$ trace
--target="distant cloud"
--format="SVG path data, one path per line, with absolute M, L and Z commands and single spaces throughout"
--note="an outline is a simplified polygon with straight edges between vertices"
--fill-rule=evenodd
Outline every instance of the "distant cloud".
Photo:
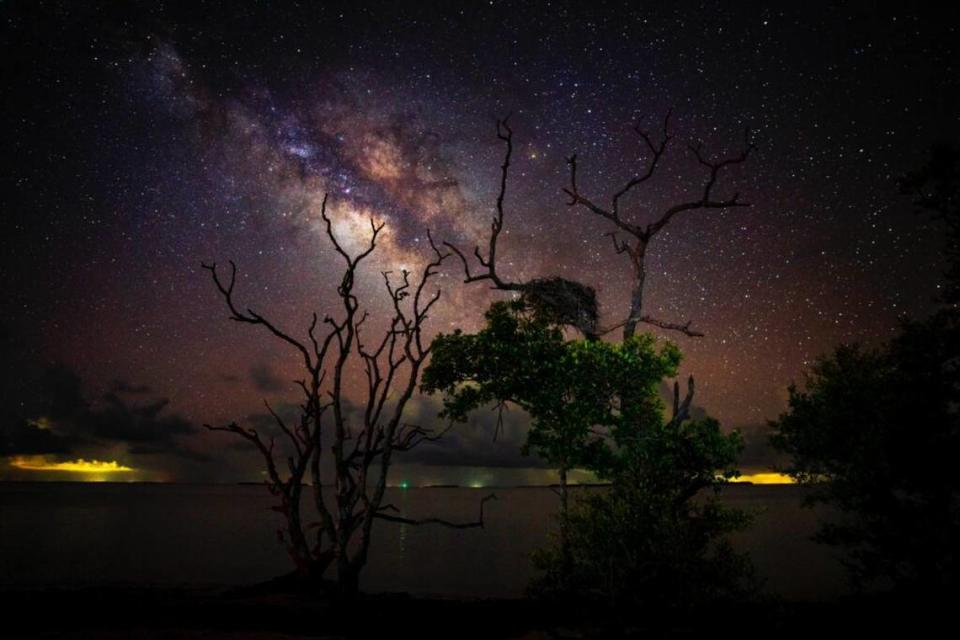
M 113 391 L 117 393 L 138 394 L 147 394 L 152 391 L 151 387 L 144 385 L 136 385 L 123 380 L 115 380 Z
M 76 444 L 76 439 L 55 432 L 41 422 L 22 419 L 16 419 L 0 425 L 0 456 L 29 455 L 56 454 L 70 454 Z
M 192 423 L 176 414 L 167 415 L 163 413 L 169 402 L 165 397 L 145 404 L 134 405 L 129 403 L 116 394 L 110 393 L 104 396 L 96 409 L 91 409 L 76 417 L 76 425 L 79 432 L 87 436 L 126 442 L 151 443 L 168 442 L 178 436 L 194 433 L 198 430 Z
M 34 397 L 25 399 L 18 407 L 2 406 L 5 418 L 0 426 L 0 455 L 7 457 L 21 455 L 57 455 L 96 454 L 98 450 L 113 449 L 118 445 L 125 445 L 129 455 L 169 454 L 195 459 L 205 458 L 182 446 L 181 439 L 199 432 L 197 426 L 180 415 L 167 411 L 169 401 L 165 398 L 145 399 L 132 403 L 127 396 L 142 396 L 152 392 L 149 387 L 119 380 L 114 383 L 112 390 L 93 402 L 84 397 L 81 378 L 68 367 L 58 366 L 43 371 L 32 386 Z
M 289 386 L 287 382 L 275 374 L 269 365 L 262 363 L 253 366 L 250 371 L 250 379 L 256 389 L 259 391 L 267 393 L 273 393 L 286 390 Z
M 761 472 L 772 469 L 786 462 L 785 456 L 773 449 L 769 442 L 769 438 L 773 431 L 765 424 L 753 424 L 739 427 L 745 446 L 740 459 L 740 468 L 742 473 Z
M 429 466 L 460 466 L 506 468 L 540 468 L 545 466 L 544 462 L 535 456 L 523 456 L 521 452 L 529 426 L 529 417 L 522 409 L 512 406 L 503 412 L 503 425 L 498 429 L 498 412 L 492 407 L 480 409 L 471 413 L 466 423 L 455 425 L 436 442 L 426 442 L 409 452 L 399 454 L 397 458 L 405 464 L 419 464 Z M 419 396 L 411 400 L 404 420 L 440 432 L 449 425 L 446 421 L 438 417 L 441 407 L 439 398 Z

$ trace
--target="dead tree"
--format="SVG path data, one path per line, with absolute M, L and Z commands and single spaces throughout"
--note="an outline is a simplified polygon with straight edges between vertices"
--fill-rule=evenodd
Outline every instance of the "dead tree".
M 480 266 L 478 270 L 472 271 L 466 256 L 457 246 L 448 242 L 443 243 L 458 256 L 461 261 L 465 275 L 464 283 L 487 282 L 495 289 L 517 292 L 539 312 L 547 315 L 558 324 L 576 327 L 588 338 L 597 338 L 598 307 L 595 290 L 578 282 L 558 277 L 539 278 L 524 282 L 513 282 L 503 279 L 496 269 L 497 244 L 504 222 L 504 204 L 513 148 L 513 134 L 508 117 L 496 122 L 497 137 L 504 143 L 505 151 L 501 169 L 500 185 L 485 258 L 479 247 L 475 246 L 473 253 Z
M 444 243 L 459 257 L 464 270 L 466 283 L 489 282 L 493 288 L 521 293 L 540 310 L 552 314 L 557 323 L 578 328 L 587 338 L 593 338 L 622 327 L 624 340 L 633 336 L 640 322 L 692 337 L 702 337 L 703 333 L 691 327 L 692 321 L 678 322 L 659 319 L 644 311 L 643 299 L 647 273 L 645 263 L 649 242 L 679 214 L 697 210 L 717 210 L 752 206 L 747 202 L 740 201 L 738 192 L 727 198 L 718 198 L 713 192 L 723 169 L 745 162 L 754 148 L 746 131 L 743 150 L 737 155 L 718 160 L 709 159 L 704 153 L 702 142 L 688 146 L 699 165 L 705 169 L 706 175 L 698 197 L 675 204 L 656 214 L 652 222 L 642 224 L 623 218 L 621 207 L 623 198 L 652 179 L 673 138 L 669 129 L 670 113 L 664 118 L 662 136 L 657 141 L 638 125 L 633 128 L 651 154 L 644 170 L 632 177 L 610 197 L 610 205 L 605 209 L 581 193 L 578 185 L 576 153 L 567 159 L 570 170 L 570 185 L 562 190 L 569 196 L 568 205 L 581 207 L 613 223 L 616 229 L 609 233 L 616 253 L 626 255 L 630 262 L 633 279 L 629 313 L 626 319 L 605 328 L 598 328 L 598 306 L 594 289 L 577 282 L 557 277 L 533 279 L 527 282 L 511 282 L 497 271 L 497 243 L 504 224 L 504 203 L 513 147 L 513 134 L 508 117 L 496 122 L 497 138 L 504 142 L 505 152 L 501 167 L 500 186 L 485 257 L 477 245 L 472 253 L 480 267 L 472 269 L 465 253 L 449 242 Z M 618 232 L 627 235 L 627 239 L 618 238 Z
M 215 264 L 204 264 L 225 301 L 232 321 L 259 326 L 289 346 L 302 360 L 305 376 L 296 382 L 302 395 L 298 420 L 292 426 L 267 403 L 267 407 L 286 443 L 286 473 L 279 469 L 275 439 L 235 423 L 224 426 L 205 425 L 210 430 L 231 432 L 251 442 L 265 459 L 268 489 L 280 500 L 274 508 L 285 516 L 285 528 L 278 532 L 301 577 L 320 580 L 334 566 L 338 588 L 345 595 L 356 594 L 360 572 L 367 562 L 374 522 L 379 519 L 415 525 L 438 524 L 458 528 L 483 527 L 483 503 L 496 496 L 488 496 L 481 501 L 478 521 L 460 524 L 436 518 L 417 520 L 396 515 L 396 507 L 384 503 L 388 474 L 395 453 L 408 451 L 443 434 L 403 420 L 405 407 L 415 391 L 421 369 L 431 350 L 423 337 L 425 320 L 440 296 L 440 290 L 428 294 L 429 282 L 450 254 L 439 249 L 427 233 L 433 256 L 416 279 L 405 269 L 396 278 L 389 272 L 381 272 L 387 293 L 391 299 L 392 314 L 382 335 L 367 342 L 365 324 L 369 317 L 354 293 L 355 278 L 362 262 L 373 253 L 384 224 L 371 221 L 370 243 L 357 255 L 349 255 L 334 233 L 325 196 L 320 209 L 327 237 L 346 265 L 337 290 L 340 310 L 336 318 L 327 314 L 321 323 L 314 312 L 303 341 L 250 308 L 244 309 L 235 301 L 236 267 L 231 260 L 229 277 L 224 281 Z M 312 502 L 319 521 L 305 524 L 301 505 L 308 471 L 312 488 Z M 363 387 L 359 416 L 348 414 L 347 389 Z M 347 379 L 350 360 L 361 362 L 367 384 L 355 385 Z M 327 456 L 333 468 L 332 496 L 325 495 L 321 462 Z
M 581 207 L 611 222 L 616 228 L 607 235 L 611 236 L 615 252 L 628 256 L 632 268 L 633 280 L 629 314 L 625 320 L 600 332 L 608 332 L 622 326 L 624 340 L 634 335 L 638 324 L 645 323 L 667 330 L 676 331 L 691 337 L 703 337 L 701 332 L 691 328 L 692 321 L 682 322 L 664 321 L 644 312 L 643 298 L 647 272 L 645 262 L 648 245 L 677 215 L 690 211 L 711 209 L 716 210 L 751 206 L 750 203 L 740 201 L 738 192 L 726 199 L 716 197 L 714 190 L 720 174 L 725 168 L 745 162 L 754 147 L 749 138 L 749 130 L 745 133 L 744 148 L 738 155 L 714 161 L 704 155 L 702 142 L 688 146 L 697 161 L 707 172 L 699 197 L 675 204 L 653 216 L 653 221 L 645 225 L 622 217 L 621 202 L 624 197 L 653 178 L 673 136 L 669 131 L 670 112 L 664 118 L 662 136 L 656 143 L 651 134 L 637 125 L 633 128 L 651 154 L 645 169 L 632 177 L 610 197 L 610 205 L 604 208 L 582 194 L 577 183 L 577 154 L 566 159 L 570 169 L 570 185 L 563 190 L 569 197 L 568 205 Z M 627 239 L 618 239 L 617 232 L 625 234 Z

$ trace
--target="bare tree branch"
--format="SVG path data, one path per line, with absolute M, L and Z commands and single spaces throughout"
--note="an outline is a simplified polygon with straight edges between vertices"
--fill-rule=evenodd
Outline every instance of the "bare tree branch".
M 706 159 L 702 153 L 702 143 L 688 146 L 701 165 L 709 169 L 709 175 L 703 189 L 703 194 L 699 200 L 679 204 L 671 207 L 655 222 L 647 226 L 646 233 L 649 239 L 667 225 L 676 214 L 686 211 L 701 209 L 720 209 L 752 206 L 748 203 L 739 201 L 739 194 L 735 192 L 732 197 L 725 200 L 715 200 L 712 196 L 712 191 L 722 169 L 745 162 L 751 152 L 755 147 L 749 140 L 749 130 L 747 130 L 744 147 L 740 154 L 716 162 Z
M 416 526 L 434 524 L 456 529 L 484 528 L 485 524 L 484 517 L 484 506 L 487 501 L 497 499 L 496 494 L 489 494 L 480 501 L 479 512 L 479 516 L 476 521 L 456 523 L 451 521 L 437 518 L 414 519 L 386 514 L 381 511 L 376 512 L 375 517 L 387 521 Z M 394 505 L 384 505 L 383 510 L 398 511 Z
M 267 468 L 267 487 L 280 501 L 273 509 L 285 515 L 287 527 L 277 532 L 301 573 L 318 578 L 334 562 L 341 589 L 351 592 L 357 589 L 357 576 L 366 562 L 372 524 L 382 502 L 392 455 L 440 438 L 449 428 L 435 431 L 405 422 L 403 416 L 431 347 L 424 342 L 424 326 L 441 293 L 430 289 L 431 282 L 452 252 L 440 249 L 427 231 L 432 256 L 417 277 L 403 269 L 398 278 L 386 270 L 382 275 L 393 313 L 382 336 L 367 344 L 369 312 L 362 311 L 354 289 L 358 268 L 376 249 L 384 224 L 371 220 L 369 241 L 357 254 L 351 254 L 336 236 L 325 195 L 320 212 L 330 244 L 345 262 L 337 292 L 341 309 L 337 318 L 312 314 L 304 343 L 298 340 L 255 311 L 241 311 L 234 299 L 237 266 L 232 262 L 228 281 L 220 277 L 215 264 L 205 265 L 235 321 L 265 326 L 274 336 L 295 347 L 302 356 L 307 375 L 294 382 L 303 396 L 298 423 L 288 422 L 265 400 L 265 407 L 290 445 L 291 454 L 286 456 L 286 473 L 281 473 L 276 464 L 273 437 L 266 441 L 257 431 L 232 424 L 208 429 L 232 433 L 252 443 L 259 450 Z M 365 401 L 361 402 L 362 416 L 356 417 L 346 399 L 348 361 L 358 359 L 367 378 Z M 301 521 L 301 498 L 308 471 L 313 484 L 313 500 L 320 522 L 305 526 Z M 329 505 L 324 495 L 320 461 L 323 454 L 332 457 L 334 495 Z M 502 122 L 498 130 L 509 143 L 509 126 Z M 316 528 L 315 542 L 308 543 L 305 534 Z M 495 239 L 485 262 L 495 260 Z M 324 432 L 333 435 L 324 451 Z M 326 375 L 328 368 L 333 370 L 329 382 Z M 497 206 L 502 215 L 502 196 Z
M 495 288 L 505 290 L 519 290 L 519 285 L 503 280 L 496 271 L 496 257 L 498 237 L 503 227 L 504 213 L 504 204 L 509 170 L 513 149 L 513 132 L 509 124 L 510 114 L 503 119 L 496 121 L 497 136 L 505 145 L 504 159 L 501 166 L 500 188 L 496 201 L 496 213 L 491 223 L 491 234 L 488 242 L 487 257 L 483 257 L 478 246 L 474 246 L 474 254 L 479 264 L 486 270 L 476 273 L 471 273 L 469 262 L 463 252 L 451 242 L 443 242 L 460 258 L 465 274 L 465 283 L 487 280 L 491 281 Z
M 231 268 L 230 279 L 225 286 L 218 275 L 216 263 L 201 263 L 202 268 L 210 271 L 216 287 L 224 297 L 231 314 L 230 319 L 239 322 L 264 326 L 274 335 L 296 348 L 301 354 L 308 369 L 314 366 L 309 352 L 304 344 L 292 337 L 287 333 L 279 329 L 269 321 L 249 308 L 245 313 L 238 310 L 233 299 L 233 292 L 235 285 L 237 268 L 232 259 L 229 263 Z
M 597 335 L 602 336 L 622 327 L 631 322 L 649 324 L 667 330 L 674 331 L 685 334 L 689 337 L 703 337 L 705 334 L 698 330 L 691 328 L 692 320 L 685 323 L 677 323 L 659 320 L 648 315 L 644 315 L 636 318 L 628 318 L 617 323 L 597 330 Z
M 687 390 L 684 398 L 681 402 L 679 392 L 679 382 L 675 382 L 673 396 L 673 412 L 672 417 L 667 426 L 672 427 L 677 427 L 689 418 L 689 413 L 695 389 L 694 379 L 692 375 L 688 379 Z
M 613 222 L 618 229 L 634 237 L 634 244 L 619 240 L 614 232 L 610 233 L 616 254 L 626 254 L 633 268 L 634 284 L 631 294 L 630 312 L 626 319 L 598 333 L 602 334 L 622 326 L 624 339 L 634 335 L 638 324 L 645 323 L 692 337 L 703 337 L 702 332 L 691 329 L 689 322 L 684 324 L 659 320 L 643 312 L 643 298 L 646 275 L 645 257 L 648 243 L 679 214 L 687 211 L 747 207 L 750 203 L 740 201 L 738 192 L 725 199 L 714 198 L 713 192 L 721 172 L 727 168 L 745 162 L 754 148 L 749 136 L 749 130 L 746 131 L 743 150 L 738 154 L 719 160 L 711 160 L 705 156 L 700 143 L 689 146 L 699 165 L 706 168 L 708 173 L 699 198 L 669 207 L 652 222 L 644 226 L 624 219 L 621 215 L 621 198 L 653 177 L 673 137 L 669 130 L 670 116 L 670 112 L 664 117 L 662 134 L 657 141 L 638 125 L 634 128 L 651 154 L 644 170 L 631 178 L 611 196 L 611 208 L 605 209 L 581 193 L 577 178 L 578 167 L 576 153 L 567 159 L 570 170 L 570 185 L 562 190 L 569 196 L 568 206 L 581 206 L 594 214 Z
M 268 411 L 275 420 L 276 423 L 293 444 L 298 455 L 298 456 L 302 456 L 302 447 L 299 439 L 288 427 L 285 422 L 273 409 L 267 400 L 264 400 L 263 403 Z

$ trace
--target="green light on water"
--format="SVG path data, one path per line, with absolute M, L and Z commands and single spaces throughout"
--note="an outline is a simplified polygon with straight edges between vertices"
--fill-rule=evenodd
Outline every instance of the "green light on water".
M 408 481 L 405 480 L 400 482 L 400 485 L 399 485 L 401 489 L 408 489 L 410 485 Z

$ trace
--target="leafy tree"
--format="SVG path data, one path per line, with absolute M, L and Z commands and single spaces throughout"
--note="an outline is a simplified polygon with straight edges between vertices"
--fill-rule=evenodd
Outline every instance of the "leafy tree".
M 487 326 L 472 336 L 458 331 L 434 339 L 432 361 L 422 375 L 425 392 L 444 392 L 444 416 L 463 421 L 469 412 L 494 403 L 513 402 L 531 414 L 531 424 L 524 451 L 532 451 L 556 467 L 560 475 L 561 514 L 558 545 L 541 551 L 534 560 L 544 574 L 533 587 L 538 592 L 565 595 L 575 592 L 599 596 L 616 603 L 697 603 L 714 597 L 742 593 L 750 583 L 746 558 L 733 552 L 722 536 L 747 524 L 745 515 L 697 494 L 737 474 L 735 465 L 742 443 L 738 433 L 723 435 L 715 419 L 687 420 L 690 394 L 684 407 L 676 394 L 673 418 L 666 420 L 658 389 L 663 378 L 675 376 L 681 356 L 676 346 L 668 342 L 658 350 L 652 334 L 636 334 L 619 344 L 593 340 L 565 340 L 561 329 L 522 300 L 494 303 L 486 314 Z M 567 472 L 575 467 L 588 469 L 613 482 L 611 489 L 568 506 Z M 630 389 L 629 401 L 623 402 L 623 389 Z
M 839 509 L 842 517 L 823 524 L 815 538 L 825 543 L 837 545 L 847 550 L 846 562 L 856 585 L 891 584 L 902 590 L 918 592 L 956 591 L 960 572 L 960 478 L 951 470 L 960 453 L 960 327 L 956 303 L 960 298 L 960 228 L 958 224 L 960 184 L 960 153 L 945 146 L 935 151 L 929 164 L 900 183 L 905 192 L 917 195 L 917 203 L 947 222 L 947 287 L 941 299 L 949 305 L 925 320 L 904 321 L 896 338 L 881 346 L 843 345 L 818 360 L 807 377 L 804 390 L 790 386 L 788 410 L 772 423 L 774 446 L 792 457 L 787 472 L 813 489 L 809 503 L 827 503 Z
M 544 549 L 535 556 L 535 563 L 545 574 L 533 584 L 533 591 L 561 596 L 576 592 L 620 606 L 647 605 L 655 609 L 692 607 L 725 598 L 733 599 L 748 595 L 756 589 L 751 563 L 745 554 L 735 552 L 725 536 L 748 525 L 749 517 L 745 512 L 722 505 L 716 497 L 723 483 L 739 474 L 735 465 L 743 445 L 739 433 L 724 434 L 715 419 L 690 420 L 675 410 L 674 418 L 666 420 L 660 406 L 642 422 L 627 423 L 614 434 L 615 454 L 607 476 L 611 481 L 610 490 L 585 495 L 568 514 L 567 535 L 571 558 L 564 562 L 562 546 Z
M 949 471 L 960 451 L 960 432 L 956 411 L 960 397 L 956 358 L 960 344 L 960 331 L 945 325 L 941 318 L 906 324 L 899 336 L 886 346 L 871 349 L 856 345 L 844 345 L 819 360 L 807 377 L 805 390 L 790 386 L 788 411 L 772 422 L 774 446 L 792 457 L 787 473 L 813 488 L 810 503 L 824 502 L 839 508 L 844 518 L 823 524 L 815 539 L 847 549 L 847 564 L 858 586 L 885 579 L 909 589 L 955 587 L 960 547 L 960 481 Z
M 513 402 L 531 415 L 531 425 L 523 453 L 533 452 L 556 467 L 560 475 L 562 514 L 567 512 L 567 472 L 576 467 L 588 468 L 602 475 L 614 464 L 610 443 L 626 438 L 626 432 L 659 416 L 658 386 L 664 377 L 674 376 L 681 357 L 676 346 L 668 342 L 657 352 L 652 335 L 644 334 L 617 344 L 594 340 L 565 340 L 561 328 L 523 299 L 511 301 L 494 303 L 486 313 L 486 327 L 473 336 L 458 331 L 434 339 L 432 360 L 423 375 L 422 387 L 427 393 L 444 392 L 443 416 L 463 422 L 469 412 L 493 403 Z M 633 390 L 632 403 L 620 403 L 620 391 L 628 386 Z
M 564 564 L 560 549 L 555 546 L 538 551 L 534 557 L 534 564 L 545 573 L 531 585 L 534 593 L 561 596 L 578 594 L 622 608 L 645 606 L 651 611 L 692 607 L 725 599 L 738 599 L 754 592 L 756 584 L 748 557 L 733 550 L 725 535 L 743 528 L 750 520 L 745 512 L 727 507 L 714 498 L 699 502 L 681 498 L 674 492 L 659 493 L 652 485 L 664 483 L 628 482 L 616 477 L 608 491 L 589 494 L 577 501 L 569 516 L 568 534 L 571 553 L 570 568 L 561 576 Z

